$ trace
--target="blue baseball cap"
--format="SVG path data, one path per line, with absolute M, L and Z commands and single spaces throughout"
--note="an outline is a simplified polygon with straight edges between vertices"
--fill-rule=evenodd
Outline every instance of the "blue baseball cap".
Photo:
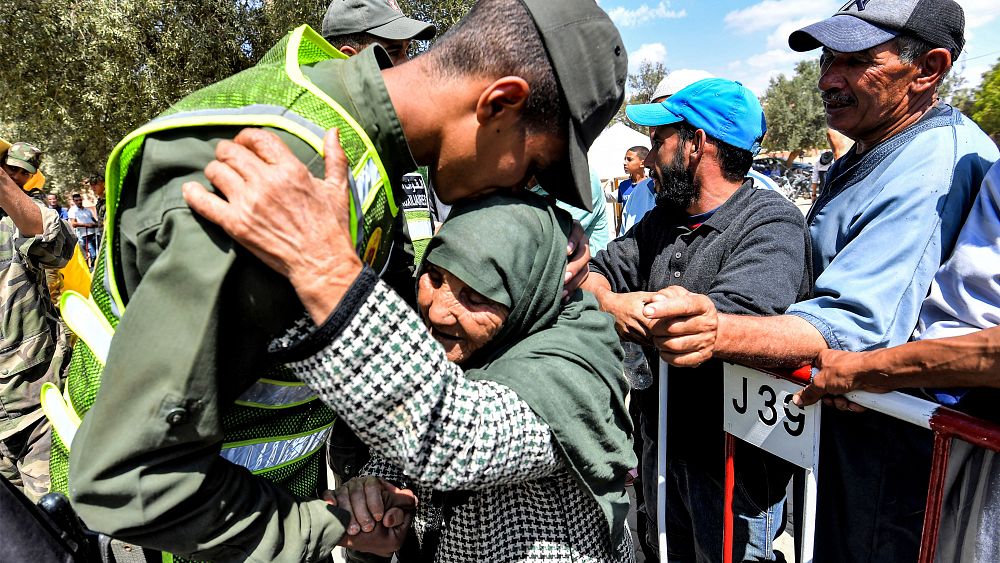
M 756 96 L 739 82 L 717 78 L 711 78 L 698 81 L 679 91 L 669 98 L 659 103 L 630 105 L 626 106 L 626 114 L 633 123 L 649 127 L 685 122 L 695 128 L 704 130 L 710 137 L 756 154 L 760 149 L 760 141 L 766 131 L 766 124 L 763 110 Z

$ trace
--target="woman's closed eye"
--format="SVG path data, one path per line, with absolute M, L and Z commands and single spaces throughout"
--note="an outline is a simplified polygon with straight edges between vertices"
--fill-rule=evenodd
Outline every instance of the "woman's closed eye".
M 479 308 L 488 307 L 492 307 L 495 303 L 495 302 L 472 289 L 465 287 L 460 293 L 460 297 L 467 305 Z

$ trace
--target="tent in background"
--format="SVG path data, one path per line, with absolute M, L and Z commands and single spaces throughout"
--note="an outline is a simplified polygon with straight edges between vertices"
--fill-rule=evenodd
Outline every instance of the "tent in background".
M 619 177 L 624 177 L 623 162 L 626 151 L 631 147 L 638 146 L 650 147 L 650 142 L 647 136 L 621 123 L 615 123 L 603 131 L 595 140 L 588 153 L 588 158 L 591 169 L 597 173 L 603 183 L 608 180 Z

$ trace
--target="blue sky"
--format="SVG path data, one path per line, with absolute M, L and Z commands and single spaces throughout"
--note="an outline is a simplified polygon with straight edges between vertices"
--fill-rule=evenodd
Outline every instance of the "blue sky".
M 787 37 L 794 30 L 833 14 L 843 4 L 842 0 L 598 0 L 618 27 L 629 53 L 631 69 L 635 69 L 641 60 L 662 61 L 669 70 L 690 69 L 705 70 L 717 76 L 738 80 L 760 95 L 764 93 L 770 78 L 780 73 L 791 74 L 797 60 L 818 56 L 818 52 L 799 54 L 788 48 Z M 958 0 L 966 12 L 966 46 L 956 66 L 971 85 L 978 85 L 982 74 L 1000 57 L 1000 0 Z

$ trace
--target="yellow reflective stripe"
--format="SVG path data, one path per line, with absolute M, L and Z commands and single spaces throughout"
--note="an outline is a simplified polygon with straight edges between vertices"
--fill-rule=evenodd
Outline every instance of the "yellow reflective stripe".
M 80 419 L 64 399 L 62 394 L 54 384 L 47 382 L 41 387 L 40 396 L 40 402 L 42 411 L 65 446 L 69 450 L 80 423 Z
M 82 424 L 82 420 L 75 407 L 69 393 L 68 385 L 63 388 L 62 395 L 63 401 L 67 408 L 66 414 L 76 429 Z
M 114 248 L 113 241 L 116 231 L 113 227 L 113 219 L 115 215 L 121 183 L 119 176 L 119 162 L 120 154 L 129 143 L 139 137 L 180 127 L 194 127 L 220 125 L 241 126 L 272 127 L 284 130 L 300 138 L 320 154 L 323 155 L 323 139 L 302 125 L 280 115 L 238 114 L 234 115 L 204 116 L 171 119 L 167 117 L 148 124 L 132 132 L 116 145 L 106 166 L 107 205 L 105 228 L 107 248 Z M 111 287 L 110 293 L 119 311 L 124 312 L 125 307 L 116 283 L 113 268 L 114 261 L 109 259 L 105 264 Z
M 404 219 L 406 222 L 409 236 L 412 241 L 424 239 L 429 239 L 433 237 L 433 229 L 431 216 L 429 211 L 404 211 Z
M 303 38 L 307 37 L 319 48 L 329 52 L 333 56 L 342 55 L 308 25 L 303 25 L 291 32 L 285 58 L 286 73 L 294 83 L 304 88 L 328 105 L 355 131 L 366 148 L 366 154 L 358 162 L 364 162 L 369 155 L 376 155 L 372 159 L 378 170 L 383 182 L 388 176 L 373 144 L 363 128 L 357 122 L 343 107 L 324 92 L 303 74 L 298 62 L 298 54 Z M 392 190 L 385 190 L 386 195 L 391 214 L 395 216 L 398 211 Z M 374 193 L 377 187 L 374 183 L 370 192 Z M 323 155 L 321 148 L 318 152 Z
M 250 440 L 223 444 L 220 455 L 232 463 L 242 466 L 254 473 L 259 473 L 276 469 L 306 458 L 320 449 L 324 443 L 332 425 L 332 423 L 317 430 L 293 435 L 276 437 L 260 440 Z
M 289 381 L 279 380 L 263 377 L 256 381 L 261 382 L 271 385 L 283 386 L 292 387 L 304 387 L 307 385 L 300 381 Z
M 268 409 L 280 409 L 293 407 L 318 399 L 317 395 L 309 388 L 300 383 L 296 385 L 292 383 L 265 379 L 259 379 L 238 398 L 234 403 L 245 406 Z
M 114 330 L 104 315 L 93 301 L 72 290 L 62 292 L 60 299 L 60 311 L 64 320 L 71 331 L 77 335 L 87 346 L 101 365 L 105 366 Z

